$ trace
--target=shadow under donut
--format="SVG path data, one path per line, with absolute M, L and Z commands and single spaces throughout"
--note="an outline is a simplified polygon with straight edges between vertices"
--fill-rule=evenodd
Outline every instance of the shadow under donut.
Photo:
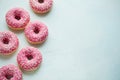
M 48 15 L 51 11 L 51 10 L 45 13 L 38 13 L 34 12 L 37 16 L 44 17 Z
M 18 65 L 20 69 L 23 73 L 25 75 L 33 75 L 39 72 L 42 65 L 42 62 L 37 68 L 37 69 L 29 71 L 26 71 L 24 70 Z
M 26 38 L 28 44 L 31 46 L 38 48 L 42 47 L 43 46 L 47 43 L 47 39 L 43 42 L 38 44 L 34 44 L 30 43 Z
M 24 29 L 18 30 L 14 30 L 8 27 L 8 24 L 7 26 L 9 31 L 10 31 L 17 34 L 22 34 L 20 33 L 24 32 Z
M 16 55 L 17 50 L 15 50 L 15 51 L 11 53 L 8 55 L 6 55 L 0 54 L 0 59 L 4 60 L 8 60 L 13 57 L 15 56 L 13 55 Z
M 48 12 L 44 13 L 38 13 L 33 10 L 32 9 L 31 7 L 31 12 L 34 12 L 37 16 L 42 17 L 44 17 L 51 13 L 52 11 L 53 5 L 50 10 Z

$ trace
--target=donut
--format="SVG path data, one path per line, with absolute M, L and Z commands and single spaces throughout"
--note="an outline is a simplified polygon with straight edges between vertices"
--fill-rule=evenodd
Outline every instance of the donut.
M 19 45 L 19 41 L 16 35 L 12 32 L 8 31 L 3 31 L 5 32 L 0 32 L 0 54 L 6 55 L 13 54 L 11 53 L 15 52 Z
M 22 8 L 13 8 L 9 10 L 6 14 L 6 22 L 9 28 L 10 28 L 14 30 L 20 30 L 24 29 L 27 24 L 28 24 L 30 20 L 30 16 L 28 12 Z
M 5 66 L 4 66 L 0 68 L 0 80 L 22 80 L 22 73 L 17 66 L 13 65 L 14 64 L 10 64 Z
M 46 12 L 50 11 L 51 8 L 53 4 L 53 0 L 29 0 L 30 5 L 33 11 L 37 13 L 48 13 Z
M 31 47 L 25 47 L 27 48 L 22 48 L 18 54 L 17 57 L 17 62 L 21 69 L 27 71 L 32 71 L 37 69 L 42 61 L 42 57 L 41 53 L 37 48 Z
M 48 35 L 48 30 L 47 26 L 43 23 L 38 21 L 33 21 L 35 22 L 30 22 L 26 27 L 24 31 L 24 33 L 26 37 L 28 42 L 32 44 L 39 44 L 43 43 L 46 39 Z

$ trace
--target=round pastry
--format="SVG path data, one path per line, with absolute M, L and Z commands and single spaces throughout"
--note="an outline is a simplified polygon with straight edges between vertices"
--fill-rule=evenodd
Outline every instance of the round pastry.
M 33 21 L 35 22 L 30 22 L 26 27 L 24 32 L 26 37 L 29 43 L 30 42 L 32 44 L 38 44 L 43 43 L 46 39 L 48 35 L 48 29 L 46 25 L 41 22 L 37 21 Z
M 53 4 L 53 0 L 30 0 L 29 3 L 30 1 L 30 5 L 33 11 L 37 13 L 45 13 L 49 11 L 50 11 L 51 8 Z
M 4 66 L 1 68 L 0 69 L 0 80 L 22 80 L 22 73 L 17 66 L 15 66 L 11 64 Z
M 14 33 L 9 31 L 4 31 L 6 32 L 0 32 L 0 54 L 7 55 L 11 54 L 11 53 L 15 52 L 18 47 L 19 43 L 19 41 L 17 37 Z
M 6 14 L 6 20 L 7 24 L 9 27 L 10 28 L 15 30 L 19 30 L 24 29 L 27 24 L 28 24 L 30 20 L 30 16 L 28 12 L 22 8 L 13 8 L 9 10 Z
M 32 71 L 37 69 L 42 61 L 42 57 L 41 53 L 37 48 L 31 47 L 28 47 L 24 48 L 19 52 L 17 56 L 17 60 L 18 64 L 20 67 L 21 68 L 26 71 Z

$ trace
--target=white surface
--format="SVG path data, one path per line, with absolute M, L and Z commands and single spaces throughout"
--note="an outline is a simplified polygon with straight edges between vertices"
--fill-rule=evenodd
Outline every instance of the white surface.
M 31 9 L 29 5 L 29 1 L 27 0 L 0 0 L 0 31 L 2 31 L 9 30 L 6 24 L 5 19 L 5 15 L 8 10 L 14 7 L 21 7 L 25 9 L 29 12 L 31 17 L 31 21 L 38 20 L 43 22 L 48 26 L 49 30 L 49 36 L 46 42 L 43 44 L 39 46 L 34 46 L 41 50 L 43 57 L 43 61 L 41 67 L 35 72 L 28 73 L 24 72 L 23 75 L 23 80 L 120 80 L 120 0 L 54 0 L 54 4 L 52 10 L 47 14 L 42 16 L 40 15 L 35 14 Z M 7 58 L 4 58 L 0 56 L 0 67 L 11 63 L 17 65 L 16 58 L 18 51 L 22 48 L 26 46 L 30 45 L 25 39 L 23 31 L 19 32 L 15 32 L 17 35 L 19 39 L 20 43 L 19 48 L 15 54 Z

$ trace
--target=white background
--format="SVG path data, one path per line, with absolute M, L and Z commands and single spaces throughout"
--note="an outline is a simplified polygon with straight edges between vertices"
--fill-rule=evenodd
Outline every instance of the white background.
M 0 31 L 5 31 L 10 30 L 7 26 L 5 20 L 5 15 L 8 10 L 15 7 L 19 7 L 23 8 L 29 12 L 31 19 L 31 21 L 38 20 L 44 22 L 48 27 L 49 31 L 49 35 L 47 41 L 43 44 L 34 46 L 35 45 L 30 45 L 25 39 L 24 32 L 22 31 L 12 31 L 18 36 L 20 44 L 18 50 L 13 55 L 6 57 L 0 56 L 0 68 L 4 65 L 10 64 L 14 64 L 17 65 L 16 56 L 20 49 L 26 46 L 32 46 L 39 48 L 39 49 L 42 53 L 43 57 L 43 61 L 39 69 L 34 72 L 23 72 L 23 80 L 120 80 L 120 0 L 54 0 L 53 6 L 51 11 L 48 14 L 42 15 L 35 14 L 31 9 L 29 5 L 29 0 L 0 0 Z

